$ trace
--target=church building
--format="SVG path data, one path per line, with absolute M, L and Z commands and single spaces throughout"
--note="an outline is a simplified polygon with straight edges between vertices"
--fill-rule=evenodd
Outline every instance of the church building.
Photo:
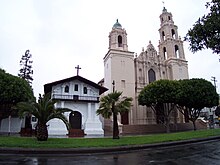
M 70 124 L 70 128 L 69 133 L 65 125 L 60 119 L 53 119 L 48 122 L 48 131 L 49 135 L 63 135 L 76 136 L 93 135 L 91 136 L 98 135 L 104 135 L 103 125 L 101 119 L 96 113 L 96 111 L 99 107 L 99 98 L 101 94 L 108 90 L 106 88 L 101 86 L 93 82 L 78 75 L 78 70 L 77 71 L 77 75 L 75 76 L 64 79 L 50 83 L 44 85 L 44 93 L 51 93 L 51 98 L 58 101 L 55 106 L 62 108 L 68 108 L 72 110 L 72 112 L 65 112 L 64 114 L 68 120 Z M 79 65 L 77 68 L 79 69 Z
M 116 23 L 113 26 L 111 31 L 109 34 L 109 46 L 107 54 L 103 57 L 104 63 L 104 79 L 99 83 L 109 89 L 106 93 L 112 92 L 112 82 L 115 81 L 115 89 L 118 91 L 123 91 L 124 96 L 132 97 L 133 101 L 132 106 L 130 112 L 119 117 L 119 121 L 122 125 L 126 125 L 157 124 L 157 115 L 154 114 L 154 112 L 145 106 L 138 105 L 138 96 L 141 90 L 150 83 L 156 80 L 163 79 L 177 80 L 182 79 L 188 79 L 188 65 L 184 53 L 183 42 L 178 34 L 178 27 L 174 23 L 172 14 L 164 7 L 161 14 L 159 18 L 160 22 L 159 34 L 160 38 L 158 48 L 158 52 L 150 41 L 146 48 L 138 55 L 128 49 L 127 34 L 126 30 L 121 25 L 117 19 Z M 178 123 L 184 122 L 183 116 L 180 114 L 176 114 L 176 119 Z

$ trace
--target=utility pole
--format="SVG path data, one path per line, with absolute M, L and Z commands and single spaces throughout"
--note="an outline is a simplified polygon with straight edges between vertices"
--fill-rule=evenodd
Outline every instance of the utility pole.
M 210 115 L 211 123 L 211 128 L 214 128 L 214 123 L 215 109 L 214 111 L 210 109 L 213 109 L 211 108 L 209 109 L 213 112 L 213 113 L 214 114 Z M 211 78 L 212 79 L 210 80 L 214 82 L 214 86 L 216 90 L 217 93 L 217 89 L 216 82 L 217 82 L 216 77 L 212 76 Z
M 212 76 L 211 78 L 213 78 L 210 80 L 214 82 L 214 86 L 217 91 L 216 81 L 217 83 L 216 77 Z
M 114 79 L 112 83 L 113 87 L 113 92 L 115 92 L 115 83 Z

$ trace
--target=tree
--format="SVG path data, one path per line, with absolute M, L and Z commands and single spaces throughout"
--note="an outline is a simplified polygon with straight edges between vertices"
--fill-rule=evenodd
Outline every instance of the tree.
M 198 19 L 198 20 L 193 26 L 193 28 L 189 29 L 188 33 L 186 35 L 185 40 L 190 42 L 190 50 L 194 53 L 203 49 L 210 49 L 215 53 L 219 54 L 220 52 L 220 0 L 212 0 L 211 2 L 207 2 L 206 7 L 206 8 L 210 8 L 210 12 L 202 17 Z
M 34 62 L 31 60 L 30 60 L 32 56 L 33 55 L 31 55 L 29 50 L 26 50 L 24 55 L 22 55 L 22 57 L 20 61 L 21 70 L 20 68 L 18 76 L 27 81 L 31 87 L 31 85 L 33 80 L 32 76 L 33 74 L 32 65 L 30 65 Z M 31 120 L 31 116 L 32 115 L 28 114 L 27 115 L 25 118 L 25 130 L 32 130 Z M 31 132 L 33 131 L 28 131 Z
M 218 105 L 219 96 L 218 95 L 215 88 L 212 84 L 212 83 L 204 79 L 187 79 L 185 80 L 180 80 L 180 85 L 177 104 L 178 104 L 178 108 L 180 112 L 186 115 L 186 112 L 189 120 L 193 122 L 194 130 L 196 130 L 196 126 L 195 122 L 199 116 L 201 111 L 204 107 L 212 107 Z
M 144 106 L 144 105 L 151 108 L 154 111 L 155 115 L 158 114 L 160 114 L 158 121 L 159 119 L 161 124 L 162 122 L 166 128 L 166 132 L 169 133 L 170 131 L 170 119 L 171 113 L 175 110 L 178 87 L 178 82 L 174 80 L 159 80 L 154 82 L 153 82 L 146 86 L 140 93 L 138 99 L 139 104 Z
M 67 119 L 63 113 L 68 112 L 72 111 L 71 110 L 66 108 L 55 108 L 54 105 L 57 101 L 51 99 L 50 96 L 51 96 L 50 93 L 49 93 L 43 96 L 39 95 L 38 103 L 34 102 L 21 102 L 16 105 L 16 107 L 19 111 L 19 116 L 22 117 L 26 116 L 27 114 L 31 114 L 37 118 L 36 135 L 38 141 L 46 141 L 48 138 L 47 122 L 51 120 L 52 119 L 57 118 L 63 121 L 65 124 L 67 128 L 68 131 L 69 129 L 69 123 Z
M 34 96 L 33 91 L 28 83 L 24 80 L 18 77 L 5 72 L 4 70 L 0 68 L 0 119 L 2 119 L 8 117 L 9 115 L 13 115 L 16 116 L 17 114 L 17 113 L 12 111 L 12 106 L 19 102 L 26 101 L 34 100 L 35 99 Z
M 21 56 L 23 57 L 21 59 L 20 62 L 21 70 L 20 68 L 19 72 L 18 76 L 22 78 L 23 79 L 24 79 L 31 85 L 33 80 L 32 75 L 33 75 L 33 71 L 31 63 L 32 65 L 33 61 L 31 60 L 30 60 L 32 56 L 33 55 L 31 55 L 29 50 L 26 50 L 25 54 Z
M 100 114 L 105 118 L 110 118 L 112 115 L 113 117 L 113 139 L 119 139 L 119 131 L 118 127 L 117 116 L 119 113 L 121 114 L 125 112 L 128 112 L 130 109 L 132 98 L 130 97 L 121 97 L 122 93 L 123 92 L 114 91 L 116 92 L 109 93 L 109 94 L 105 96 L 100 99 L 100 106 L 98 110 L 97 109 L 97 114 L 100 115 Z

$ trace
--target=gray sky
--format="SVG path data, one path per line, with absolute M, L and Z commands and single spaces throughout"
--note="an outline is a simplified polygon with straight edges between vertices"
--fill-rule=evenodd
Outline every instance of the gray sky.
M 161 0 L 155 0 L 151 1 L 143 0 L 83 0 L 0 0 L 0 67 L 4 69 L 10 74 L 17 75 L 20 67 L 19 62 L 26 50 L 29 49 L 32 55 L 34 75 L 33 87 L 36 97 L 39 93 L 43 93 L 43 85 L 55 81 L 77 75 L 76 74 L 75 66 L 81 65 L 80 75 L 92 81 L 97 82 L 104 77 L 104 69 L 103 58 L 108 50 L 108 37 L 110 30 L 118 17 L 120 24 L 126 29 L 128 36 L 128 49 L 139 54 L 143 48 L 147 46 L 150 40 L 157 49 L 159 38 L 159 33 L 160 23 L 159 16 L 162 12 L 163 5 Z M 178 32 L 181 37 L 184 37 L 188 30 L 195 22 L 198 18 L 206 13 L 205 2 L 208 0 L 165 0 L 165 6 L 169 12 L 173 14 L 174 23 L 178 26 Z M 186 58 L 188 62 L 190 78 L 204 78 L 210 81 L 212 75 L 217 78 L 218 93 L 220 88 L 219 56 L 214 54 L 210 50 L 206 50 L 193 54 L 188 49 L 188 43 L 185 42 L 184 45 Z

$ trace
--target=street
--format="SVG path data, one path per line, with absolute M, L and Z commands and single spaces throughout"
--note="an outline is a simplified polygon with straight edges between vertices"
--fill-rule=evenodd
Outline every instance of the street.
M 136 151 L 115 153 L 99 154 L 75 155 L 52 155 L 48 153 L 47 155 L 19 155 L 0 154 L 0 164 L 16 164 L 35 165 L 39 165 L 43 164 L 48 165 L 58 164 L 67 165 L 73 164 L 84 165 L 113 165 L 111 164 L 118 165 L 140 165 L 144 164 L 161 165 L 185 165 L 185 164 L 214 165 L 220 164 L 220 143 L 219 139 L 214 141 L 210 141 L 191 144 L 185 145 L 181 145 L 168 147 L 149 149 Z

